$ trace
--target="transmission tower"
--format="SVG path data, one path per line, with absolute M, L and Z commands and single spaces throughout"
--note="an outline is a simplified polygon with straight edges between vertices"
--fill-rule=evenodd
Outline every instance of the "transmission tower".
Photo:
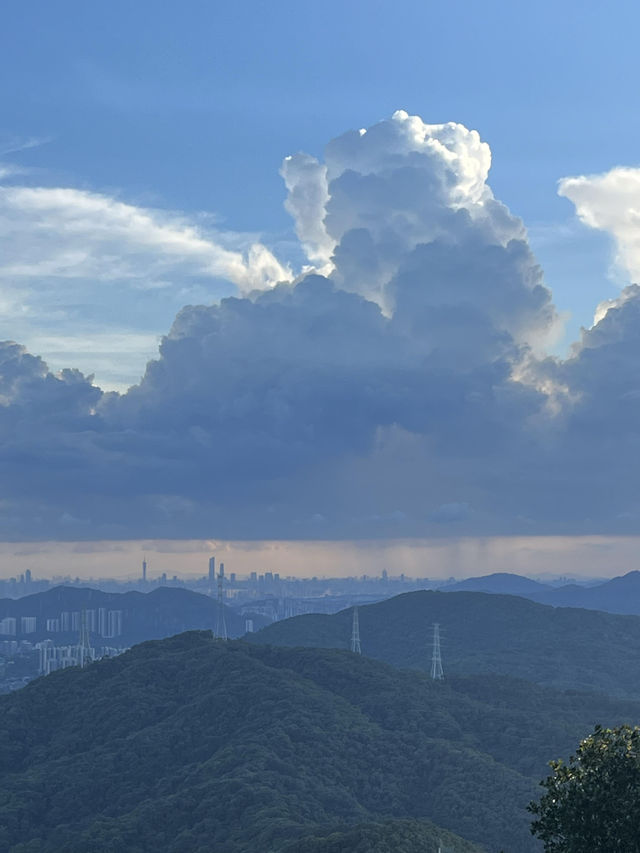
M 431 678 L 435 680 L 440 680 L 444 677 L 441 657 L 440 640 L 440 627 L 438 623 L 435 623 L 433 627 L 433 644 L 431 668 Z
M 223 564 L 221 564 L 221 570 L 217 577 L 217 619 L 215 635 L 217 639 L 227 640 L 227 632 L 225 616 L 224 597 L 224 569 L 222 568 Z
M 357 654 L 361 654 L 361 649 L 359 627 L 358 607 L 354 605 L 353 612 L 352 634 L 351 639 L 351 651 Z
M 88 628 L 87 623 L 87 616 L 86 611 L 84 608 L 81 612 L 81 622 L 78 649 L 78 661 L 80 666 L 84 667 L 93 660 L 93 649 L 91 648 Z

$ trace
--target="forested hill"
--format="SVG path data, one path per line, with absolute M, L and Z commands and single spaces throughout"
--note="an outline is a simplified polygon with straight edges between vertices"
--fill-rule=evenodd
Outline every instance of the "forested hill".
M 500 673 L 563 689 L 595 690 L 619 697 L 640 698 L 640 617 L 616 615 L 573 608 L 556 608 L 535 603 L 520 597 L 484 593 L 417 591 L 358 608 L 362 653 L 398 666 L 426 669 L 430 667 L 433 623 L 440 623 L 442 654 L 445 674 Z M 276 623 L 247 638 L 252 642 L 292 646 L 349 648 L 353 610 L 349 609 L 333 615 L 305 615 Z
M 0 849 L 18 853 L 105 853 L 109 851 L 185 853 L 383 853 L 436 853 L 439 844 L 453 853 L 471 853 L 480 850 L 532 853 L 541 849 L 530 835 L 526 804 L 535 794 L 549 758 L 568 754 L 596 721 L 607 725 L 640 721 L 640 704 L 558 692 L 505 678 L 462 678 L 441 682 L 343 651 L 254 646 L 245 643 L 214 641 L 207 633 L 192 633 L 139 645 L 126 654 L 78 669 L 56 672 L 0 700 Z M 466 838 L 464 842 L 427 821 Z

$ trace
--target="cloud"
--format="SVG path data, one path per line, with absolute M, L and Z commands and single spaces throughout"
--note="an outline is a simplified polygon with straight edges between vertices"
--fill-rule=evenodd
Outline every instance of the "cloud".
M 23 277 L 94 278 L 104 282 L 124 279 L 138 286 L 165 278 L 179 266 L 188 274 L 230 280 L 242 293 L 269 286 L 290 276 L 263 245 L 252 244 L 245 253 L 227 249 L 185 218 L 125 203 L 104 195 L 75 189 L 5 186 L 0 189 L 0 224 L 4 234 L 12 237 L 3 254 L 0 276 L 14 279 Z
M 310 264 L 292 281 L 272 282 L 287 271 L 268 260 L 260 289 L 182 308 L 140 381 L 124 394 L 102 394 L 80 372 L 50 373 L 42 361 L 11 344 L 0 351 L 6 475 L 0 487 L 5 512 L 0 521 L 3 538 L 91 538 L 344 539 L 451 535 L 452 522 L 461 535 L 588 532 L 597 518 L 600 531 L 626 532 L 634 523 L 637 444 L 640 297 L 635 289 L 625 291 L 563 361 L 539 355 L 559 321 L 521 221 L 494 197 L 487 184 L 491 153 L 476 133 L 456 124 L 429 125 L 400 111 L 366 131 L 349 132 L 327 145 L 324 162 L 298 153 L 283 164 L 290 209 Z M 94 233 L 104 217 L 108 245 L 117 231 L 162 268 L 176 256 L 195 265 L 228 262 L 238 285 L 251 261 L 232 249 L 210 251 L 208 240 L 186 223 L 92 196 L 85 200 Z M 612 471 L 625 482 L 613 490 Z M 134 250 L 122 263 L 139 263 Z M 69 231 L 79 221 L 69 213 Z
M 606 232 L 611 235 L 616 247 L 616 264 L 634 281 L 640 279 L 640 168 L 617 167 L 605 173 L 597 175 L 572 177 L 566 177 L 559 182 L 559 194 L 569 199 L 575 206 L 578 217 L 586 226 Z
M 286 159 L 282 170 L 289 193 L 286 205 L 296 221 L 298 234 L 307 248 L 310 262 L 319 265 L 338 286 L 377 302 L 387 314 L 394 311 L 400 290 L 412 292 L 412 308 L 433 315 L 440 307 L 464 305 L 483 313 L 502 311 L 502 318 L 491 317 L 493 324 L 513 336 L 517 342 L 540 346 L 556 333 L 558 321 L 540 270 L 528 246 L 523 224 L 495 199 L 487 182 L 491 161 L 490 147 L 481 141 L 477 132 L 455 123 L 431 125 L 402 111 L 366 130 L 352 131 L 328 143 L 324 164 L 303 153 Z
M 267 288 L 292 275 L 263 244 L 249 236 L 220 232 L 205 219 L 199 221 L 176 213 L 134 205 L 104 194 L 79 189 L 0 184 L 0 304 L 5 337 L 8 331 L 34 347 L 41 336 L 62 341 L 108 333 L 112 344 L 118 337 L 160 334 L 180 306 L 187 301 L 209 301 L 226 294 Z M 103 372 L 101 362 L 92 367 L 90 358 L 80 366 L 93 372 L 100 369 L 100 380 L 120 389 L 138 380 L 151 353 L 145 344 L 135 357 L 129 345 L 126 351 L 111 350 L 110 363 Z M 77 346 L 64 350 L 59 345 L 47 348 L 58 364 L 71 363 Z

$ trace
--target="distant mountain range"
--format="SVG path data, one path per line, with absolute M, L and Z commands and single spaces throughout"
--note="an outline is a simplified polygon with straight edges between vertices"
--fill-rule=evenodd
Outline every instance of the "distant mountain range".
M 7 617 L 15 619 L 16 636 L 0 633 L 0 640 L 13 638 L 35 642 L 48 638 L 57 643 L 72 643 L 78 640 L 81 611 L 86 610 L 92 642 L 99 645 L 107 643 L 129 646 L 145 640 L 162 638 L 189 630 L 215 630 L 217 621 L 217 601 L 209 597 L 183 588 L 158 587 L 147 593 L 132 591 L 124 593 L 107 593 L 89 588 L 60 586 L 47 591 L 15 599 L 0 599 L 0 622 Z M 225 606 L 225 620 L 229 638 L 241 636 L 246 632 L 246 617 Z M 252 613 L 255 628 L 260 628 L 271 620 Z M 121 613 L 118 617 L 108 617 L 110 613 Z M 35 623 L 22 621 L 35 618 Z
M 384 853 L 391 850 L 407 853 L 479 853 L 483 850 L 534 853 L 541 847 L 530 835 L 526 804 L 539 793 L 536 782 L 546 774 L 546 760 L 568 754 L 597 721 L 607 725 L 640 721 L 640 703 L 576 693 L 564 693 L 499 676 L 451 677 L 439 683 L 416 671 L 403 671 L 350 652 L 321 649 L 291 649 L 214 640 L 206 633 L 191 633 L 138 646 L 119 657 L 51 674 L 0 700 L 0 849 L 15 853 L 82 853 L 120 850 L 135 853 L 182 853 L 215 850 L 224 853 Z M 380 616 L 395 624 L 393 612 L 362 607 L 367 638 Z M 424 609 L 421 595 L 394 600 L 406 619 L 414 605 Z M 433 594 L 438 600 L 462 600 L 462 595 Z M 299 617 L 288 624 L 316 621 L 317 617 Z
M 575 608 L 555 608 L 520 597 L 476 592 L 417 591 L 359 608 L 360 635 L 363 653 L 397 666 L 429 670 L 431 661 L 432 625 L 440 623 L 443 665 L 446 674 L 467 675 L 482 673 L 501 673 L 562 689 L 595 690 L 616 696 L 640 698 L 640 617 L 618 615 Z M 316 614 L 296 617 L 270 625 L 248 638 L 252 643 L 345 649 L 349 647 L 353 610 L 349 609 L 333 615 Z
M 542 603 L 558 607 L 577 607 L 619 614 L 640 615 L 640 571 L 632 571 L 624 575 L 592 586 L 573 584 L 556 587 L 541 583 L 519 575 L 508 573 L 496 573 L 481 577 L 471 578 L 439 587 L 440 591 L 450 592 L 459 591 L 470 591 L 517 595 Z
M 525 597 L 531 597 L 535 595 L 542 595 L 553 591 L 553 587 L 536 581 L 520 575 L 509 573 L 494 573 L 489 575 L 477 577 L 471 577 L 458 582 L 450 583 L 437 588 L 442 592 L 455 592 L 459 591 L 482 592 L 498 594 L 519 595 Z

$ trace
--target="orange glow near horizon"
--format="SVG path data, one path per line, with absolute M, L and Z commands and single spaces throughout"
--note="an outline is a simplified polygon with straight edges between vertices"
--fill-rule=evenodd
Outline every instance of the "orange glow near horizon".
M 193 577 L 206 575 L 208 558 L 212 555 L 225 562 L 227 571 L 243 575 L 252 572 L 278 571 L 281 575 L 339 577 L 381 574 L 384 568 L 391 574 L 438 579 L 484 575 L 494 572 L 510 572 L 533 576 L 545 574 L 596 577 L 613 577 L 640 567 L 638 553 L 640 537 L 574 537 L 515 537 L 327 542 L 319 541 L 284 541 L 236 542 L 209 540 L 147 540 L 133 541 L 0 543 L 0 578 L 6 579 L 30 569 L 36 578 L 70 577 L 131 579 L 139 576 L 143 555 L 147 557 L 149 577 L 153 578 L 165 572 L 168 576 Z

